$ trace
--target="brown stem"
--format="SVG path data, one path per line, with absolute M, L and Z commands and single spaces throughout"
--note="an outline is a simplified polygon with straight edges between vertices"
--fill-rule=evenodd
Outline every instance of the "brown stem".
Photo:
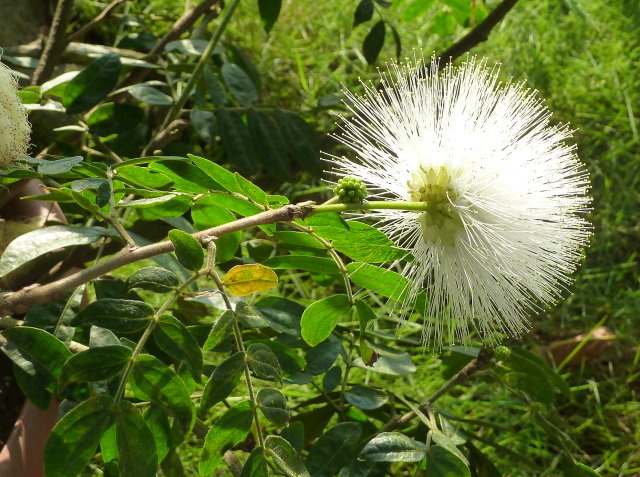
M 419 405 L 418 410 L 422 412 L 426 412 L 431 407 L 435 401 L 447 393 L 456 386 L 464 382 L 472 375 L 487 364 L 491 357 L 491 353 L 483 348 L 478 355 L 461 370 L 445 383 L 433 394 L 429 398 Z M 378 432 L 379 433 L 388 431 L 405 425 L 416 417 L 416 412 L 410 411 L 387 422 Z
M 493 9 L 485 19 L 475 27 L 466 35 L 443 52 L 438 57 L 438 66 L 440 67 L 449 62 L 454 60 L 469 51 L 480 43 L 486 41 L 494 27 L 498 24 L 515 5 L 518 0 L 503 0 L 497 7 Z
M 20 305 L 32 305 L 46 302 L 82 284 L 99 277 L 124 265 L 173 251 L 173 244 L 169 241 L 164 241 L 133 249 L 128 247 L 90 268 L 85 269 L 45 285 L 38 285 L 22 289 L 16 292 L 7 293 L 0 297 L 0 309 L 9 310 Z M 255 226 L 281 222 L 290 222 L 297 218 L 304 218 L 313 208 L 303 205 L 288 205 L 281 208 L 270 210 L 248 217 L 192 234 L 196 239 L 206 243 L 212 236 L 219 237 Z
M 109 16 L 114 9 L 121 4 L 126 2 L 128 0 L 114 0 L 100 13 L 94 18 L 76 31 L 67 36 L 67 42 L 70 42 L 82 37 L 99 23 Z
M 46 81 L 51 77 L 54 68 L 60 58 L 67 43 L 65 39 L 66 31 L 70 19 L 73 6 L 74 0 L 58 0 L 51 27 L 41 56 L 38 65 L 35 70 L 31 83 L 33 85 L 38 85 Z

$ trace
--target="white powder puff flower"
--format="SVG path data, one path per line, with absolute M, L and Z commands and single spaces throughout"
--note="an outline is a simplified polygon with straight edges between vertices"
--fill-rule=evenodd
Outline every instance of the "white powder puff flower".
M 496 332 L 517 336 L 529 328 L 528 316 L 557 301 L 580 260 L 591 230 L 583 215 L 589 210 L 588 175 L 571 147 L 565 143 L 572 133 L 566 125 L 550 125 L 551 114 L 534 93 L 520 84 L 501 84 L 497 79 L 497 68 L 488 68 L 485 61 L 471 60 L 459 67 L 448 65 L 440 73 L 435 59 L 429 67 L 418 61 L 391 65 L 382 76 L 382 91 L 364 83 L 364 96 L 345 91 L 352 118 L 343 125 L 340 140 L 357 154 L 358 159 L 332 157 L 336 174 L 352 176 L 365 182 L 371 193 L 368 199 L 424 202 L 426 211 L 376 210 L 360 216 L 378 218 L 380 227 L 396 244 L 412 253 L 414 260 L 402 265 L 402 274 L 410 280 L 407 302 L 412 305 L 421 289 L 427 293 L 426 323 L 423 337 L 426 343 L 442 346 L 444 342 L 464 341 L 473 329 L 492 343 Z M 417 72 L 429 68 L 428 78 Z
M 17 94 L 17 82 L 12 72 L 4 65 L 0 62 L 0 167 L 5 167 L 22 155 L 26 155 L 30 136 L 30 125 L 27 118 L 27 111 L 22 105 Z

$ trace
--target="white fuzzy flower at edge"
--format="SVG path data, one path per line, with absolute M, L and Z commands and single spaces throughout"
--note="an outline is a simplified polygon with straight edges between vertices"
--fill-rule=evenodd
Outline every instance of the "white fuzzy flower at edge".
M 22 105 L 18 96 L 17 83 L 13 72 L 0 62 L 0 167 L 5 167 L 20 157 L 26 155 L 29 144 L 30 132 L 30 125 L 27 118 L 27 111 Z
M 363 96 L 346 91 L 347 105 L 353 116 L 342 125 L 340 140 L 357 154 L 357 159 L 330 156 L 334 175 L 358 178 L 367 184 L 371 199 L 425 202 L 427 211 L 377 210 L 359 216 L 377 218 L 379 227 L 399 246 L 411 252 L 415 260 L 401 265 L 401 272 L 411 283 L 406 304 L 413 305 L 419 292 L 424 289 L 428 298 L 423 340 L 437 347 L 452 341 L 465 341 L 473 328 L 488 342 L 494 342 L 496 332 L 516 336 L 529 329 L 529 316 L 554 303 L 568 284 L 590 236 L 590 226 L 584 217 L 589 208 L 588 175 L 571 147 L 564 142 L 572 135 L 567 125 L 551 126 L 550 112 L 534 92 L 519 84 L 497 82 L 497 68 L 488 68 L 485 61 L 470 60 L 458 68 L 448 65 L 439 73 L 436 60 L 432 59 L 428 78 L 417 72 L 428 68 L 419 60 L 402 64 L 391 64 L 382 76 L 382 92 L 365 83 Z

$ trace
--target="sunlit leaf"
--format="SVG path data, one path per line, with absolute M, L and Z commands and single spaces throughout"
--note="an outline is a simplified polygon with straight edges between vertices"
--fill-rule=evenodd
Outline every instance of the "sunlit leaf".
M 284 472 L 289 477 L 310 477 L 310 475 L 296 451 L 284 438 L 278 436 L 270 435 L 265 441 L 265 450 L 272 458 L 280 470 Z
M 235 266 L 228 271 L 224 278 L 223 283 L 229 293 L 236 296 L 244 296 L 275 287 L 278 283 L 278 278 L 273 270 L 260 264 L 249 264 L 245 265 L 239 265 Z
M 327 338 L 331 333 L 339 321 L 348 319 L 351 309 L 351 305 L 347 296 L 343 294 L 338 294 L 323 299 L 312 304 L 304 311 L 301 321 L 302 335 L 303 339 L 311 346 L 316 346 Z
M 364 459 L 377 462 L 415 462 L 424 459 L 427 453 L 427 448 L 424 444 L 398 432 L 384 432 L 377 435 L 366 444 L 360 455 Z

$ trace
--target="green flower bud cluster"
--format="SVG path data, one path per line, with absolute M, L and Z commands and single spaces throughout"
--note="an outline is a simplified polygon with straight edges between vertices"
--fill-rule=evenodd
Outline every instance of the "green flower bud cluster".
M 333 190 L 334 193 L 341 203 L 349 204 L 354 203 L 362 203 L 368 194 L 365 184 L 361 180 L 347 176 L 339 180 L 336 186 Z
M 511 350 L 507 347 L 502 345 L 497 347 L 494 350 L 494 356 L 497 361 L 506 361 L 510 356 Z

